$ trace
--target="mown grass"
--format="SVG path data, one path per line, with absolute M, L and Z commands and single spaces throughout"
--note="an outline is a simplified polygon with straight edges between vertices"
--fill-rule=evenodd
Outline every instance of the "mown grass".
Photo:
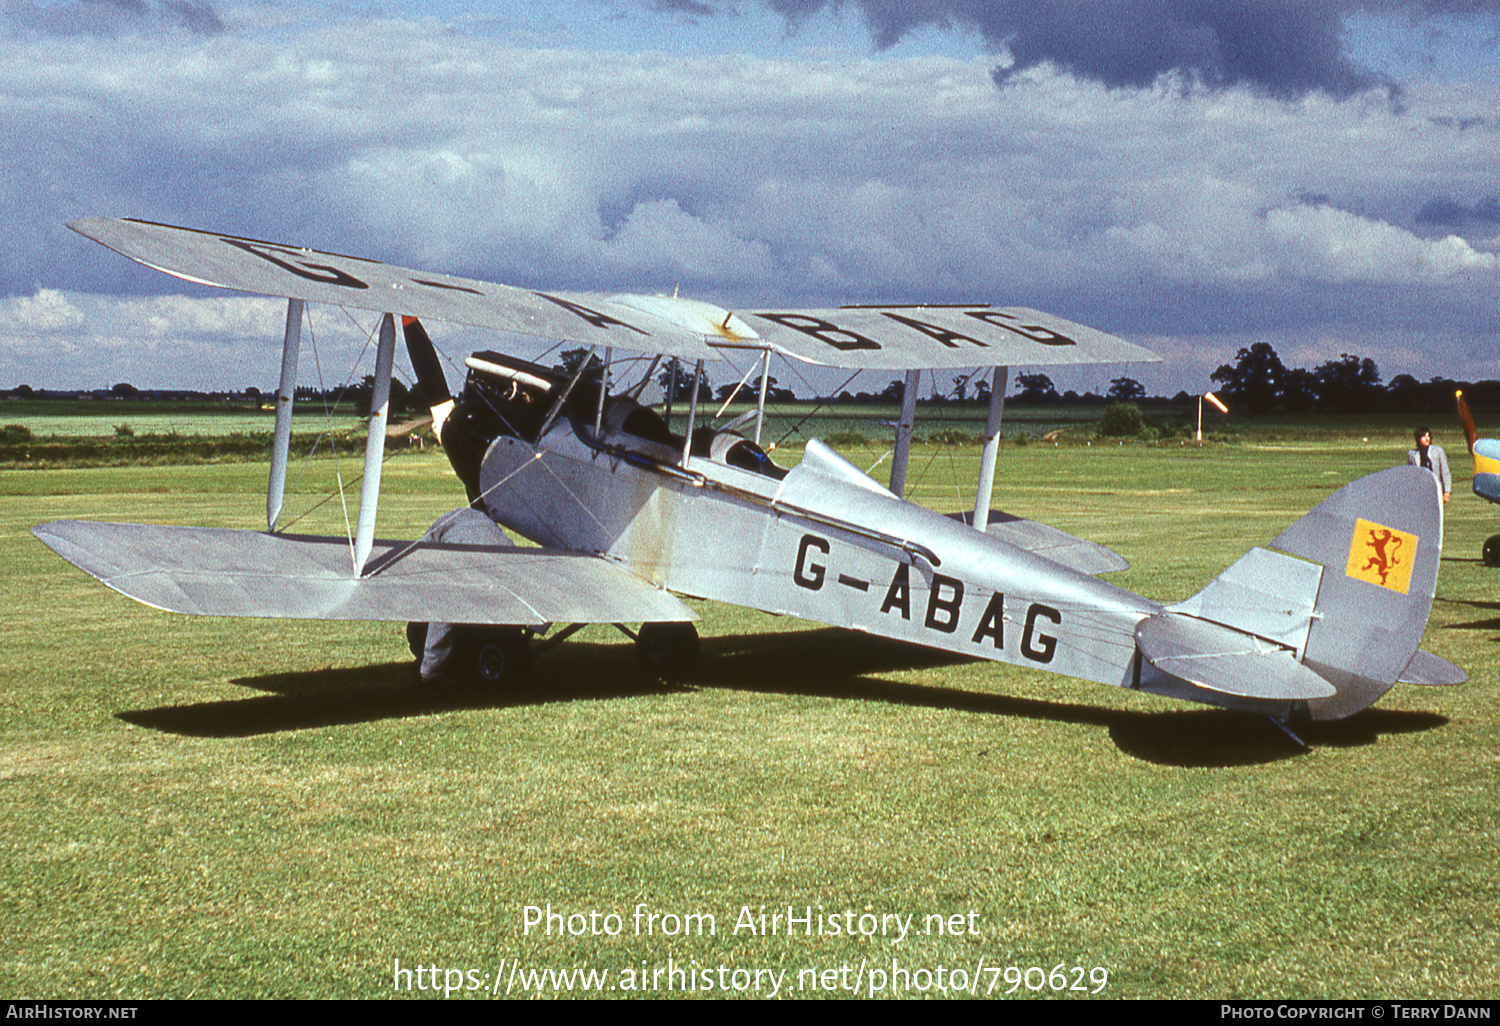
M 1310 729 L 1302 753 L 1265 721 L 934 653 L 715 604 L 701 603 L 704 662 L 687 685 L 661 686 L 637 673 L 627 640 L 608 628 L 591 628 L 538 662 L 533 683 L 507 692 L 416 687 L 397 626 L 176 618 L 133 604 L 65 565 L 29 536 L 30 525 L 61 516 L 256 527 L 263 517 L 264 464 L 8 471 L 0 475 L 0 565 L 11 602 L 0 657 L 0 790 L 6 851 L 0 882 L 0 991 L 11 997 L 374 997 L 391 995 L 394 963 L 495 972 L 513 958 L 534 969 L 699 967 L 788 970 L 783 994 L 806 968 L 860 967 L 1105 966 L 1110 997 L 1495 997 L 1500 991 L 1496 682 L 1500 579 L 1476 559 L 1495 513 L 1461 487 L 1448 511 L 1445 561 L 1425 646 L 1470 670 L 1470 684 L 1441 690 L 1400 686 L 1360 717 Z M 1164 600 L 1184 597 L 1351 478 L 1402 460 L 1401 444 L 1335 433 L 1307 445 L 1006 447 L 995 503 L 1111 545 L 1133 562 L 1115 581 Z M 761 909 L 975 914 L 979 935 L 907 939 L 735 935 L 736 914 Z M 439 454 L 430 452 L 387 465 L 381 534 L 413 534 L 463 498 Z M 911 496 L 945 511 L 971 504 L 975 449 L 936 446 L 914 453 Z M 620 937 L 524 934 L 526 905 L 621 914 Z M 630 915 L 641 902 L 654 912 L 714 913 L 715 937 L 634 936 Z M 864 467 L 884 452 L 874 443 L 849 454 Z

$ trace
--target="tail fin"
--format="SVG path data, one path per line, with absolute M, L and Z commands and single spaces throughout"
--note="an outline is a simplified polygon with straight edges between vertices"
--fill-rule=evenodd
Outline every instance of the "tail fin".
M 1434 476 L 1424 468 L 1405 466 L 1379 472 L 1344 487 L 1273 540 L 1272 547 L 1324 566 L 1303 661 L 1337 688 L 1336 696 L 1308 703 L 1314 719 L 1340 719 L 1368 706 L 1388 690 L 1415 656 L 1425 630 L 1436 586 L 1442 541 L 1442 505 Z
M 1295 649 L 1300 661 L 1334 687 L 1334 695 L 1305 702 L 1312 719 L 1324 720 L 1344 718 L 1372 704 L 1394 684 L 1416 657 L 1434 597 L 1442 540 L 1441 498 L 1431 471 L 1403 465 L 1351 482 L 1273 539 L 1270 546 L 1306 562 L 1255 549 L 1196 596 L 1173 608 L 1268 638 Z

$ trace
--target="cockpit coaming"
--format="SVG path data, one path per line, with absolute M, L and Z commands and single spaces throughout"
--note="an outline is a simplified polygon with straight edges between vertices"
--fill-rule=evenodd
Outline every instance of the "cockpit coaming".
M 537 446 L 544 434 L 569 429 L 588 448 L 663 467 L 681 466 L 686 439 L 673 431 L 661 414 L 626 395 L 606 395 L 601 411 L 602 366 L 594 365 L 573 380 L 572 375 L 496 352 L 479 351 L 465 361 L 468 372 L 462 392 L 442 427 L 443 446 L 472 503 L 480 496 L 480 467 L 493 440 L 505 435 Z M 772 461 L 760 446 L 736 432 L 700 427 L 692 431 L 691 456 L 779 481 L 789 472 Z

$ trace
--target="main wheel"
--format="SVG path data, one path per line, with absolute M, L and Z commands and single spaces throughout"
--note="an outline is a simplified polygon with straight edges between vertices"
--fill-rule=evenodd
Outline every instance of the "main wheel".
M 1482 554 L 1483 563 L 1489 567 L 1500 567 L 1500 534 L 1488 538 L 1483 545 Z
M 460 672 L 465 671 L 476 680 L 486 685 L 519 684 L 529 676 L 531 657 L 529 637 L 523 629 L 512 627 L 489 627 L 485 628 L 473 628 L 473 635 L 466 640 L 459 663 Z
M 699 637 L 694 625 L 689 622 L 644 623 L 635 639 L 636 654 L 641 666 L 650 674 L 661 679 L 676 680 L 690 675 L 696 665 L 700 649 Z

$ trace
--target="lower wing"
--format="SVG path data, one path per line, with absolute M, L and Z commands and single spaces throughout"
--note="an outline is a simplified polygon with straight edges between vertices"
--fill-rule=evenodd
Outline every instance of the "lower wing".
M 696 620 L 696 615 L 676 598 L 596 556 L 549 549 L 422 542 L 376 541 L 367 576 L 354 576 L 350 545 L 345 539 L 205 528 L 70 521 L 56 521 L 33 528 L 33 533 L 58 554 L 113 589 L 150 606 L 185 614 L 299 619 L 413 621 L 523 625 Z

